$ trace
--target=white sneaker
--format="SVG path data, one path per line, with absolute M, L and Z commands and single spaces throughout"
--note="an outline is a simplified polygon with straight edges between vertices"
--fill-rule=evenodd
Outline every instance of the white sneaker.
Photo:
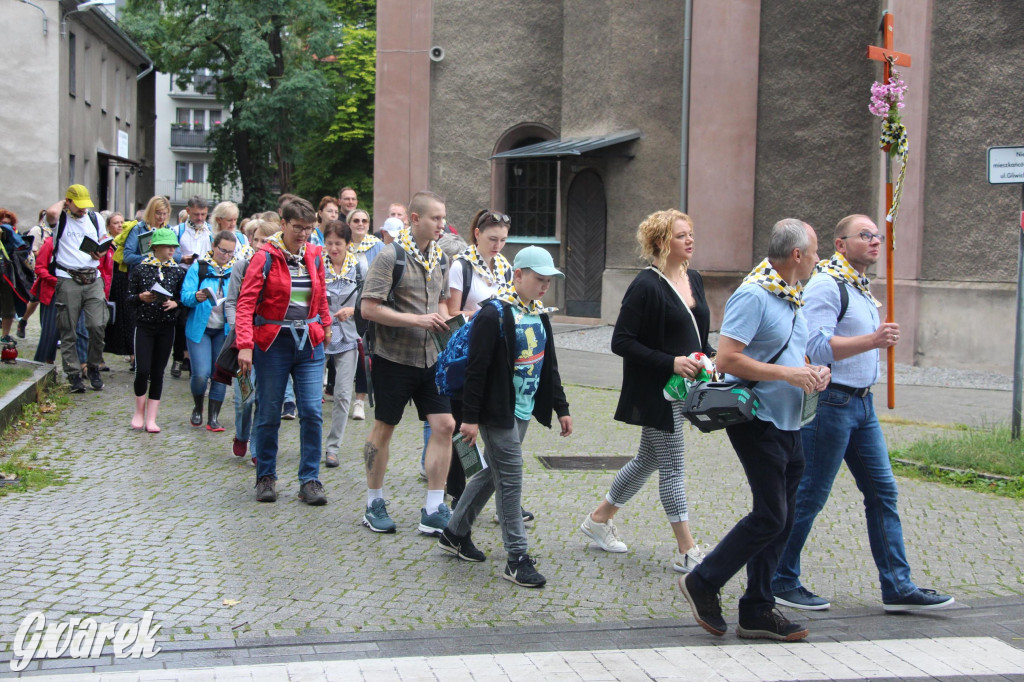
M 613 520 L 609 519 L 606 523 L 601 524 L 592 520 L 589 512 L 580 526 L 581 532 L 596 542 L 605 551 L 616 553 L 625 553 L 628 549 L 627 545 L 618 538 Z
M 676 552 L 672 567 L 674 571 L 681 573 L 689 573 L 701 563 L 705 557 L 705 554 L 696 544 L 685 553 Z
M 352 407 L 350 415 L 353 420 L 365 420 L 365 416 L 364 401 L 359 399 L 353 401 Z

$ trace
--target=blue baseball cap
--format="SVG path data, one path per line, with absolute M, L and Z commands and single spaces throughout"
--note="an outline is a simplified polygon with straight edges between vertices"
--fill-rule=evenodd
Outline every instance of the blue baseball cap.
M 565 275 L 554 266 L 553 260 L 548 251 L 538 246 L 528 246 L 517 253 L 514 260 L 513 269 L 529 269 L 540 275 L 545 276 L 559 277 L 564 279 Z

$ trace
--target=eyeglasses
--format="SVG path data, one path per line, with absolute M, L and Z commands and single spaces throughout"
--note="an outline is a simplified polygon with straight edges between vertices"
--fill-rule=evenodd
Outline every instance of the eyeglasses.
M 878 239 L 880 243 L 885 243 L 885 235 L 881 233 L 873 233 L 865 231 L 861 231 L 855 235 L 849 235 L 841 237 L 841 239 L 849 239 L 856 236 L 863 242 L 870 243 L 873 239 Z
M 475 227 L 482 227 L 485 223 L 506 224 L 510 224 L 510 217 L 504 214 L 495 212 L 487 212 L 480 216 Z
M 308 234 L 313 232 L 314 226 L 311 224 L 307 226 L 293 224 L 290 222 L 286 223 L 289 227 L 297 232 L 306 233 Z
M 227 256 L 234 254 L 234 250 L 229 250 L 222 248 L 218 246 L 215 246 L 214 249 L 222 254 L 222 255 Z

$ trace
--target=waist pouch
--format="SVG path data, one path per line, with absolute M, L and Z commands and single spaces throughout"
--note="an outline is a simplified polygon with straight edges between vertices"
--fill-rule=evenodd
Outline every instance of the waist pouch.
M 98 272 L 95 268 L 75 269 L 65 269 L 70 276 L 72 280 L 81 285 L 90 285 L 96 280 Z

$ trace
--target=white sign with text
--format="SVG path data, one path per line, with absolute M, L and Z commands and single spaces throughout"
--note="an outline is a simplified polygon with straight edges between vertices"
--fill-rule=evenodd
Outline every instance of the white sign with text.
M 1019 184 L 1024 183 L 1024 147 L 991 147 L 987 149 L 988 169 L 988 183 L 993 184 Z

